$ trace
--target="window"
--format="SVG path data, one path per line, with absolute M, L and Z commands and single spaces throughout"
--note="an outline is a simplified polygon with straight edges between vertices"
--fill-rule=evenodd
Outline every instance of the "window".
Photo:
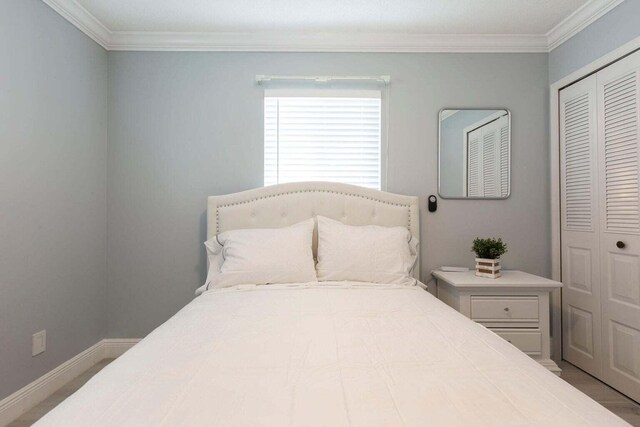
M 382 154 L 381 98 L 380 91 L 367 90 L 351 91 L 324 90 L 320 91 L 285 91 L 269 90 L 264 93 L 264 185 L 301 181 L 329 181 L 347 183 L 377 189 L 382 187 Z

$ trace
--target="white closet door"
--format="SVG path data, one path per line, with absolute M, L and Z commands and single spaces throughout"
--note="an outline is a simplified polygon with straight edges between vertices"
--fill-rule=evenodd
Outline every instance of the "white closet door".
M 481 154 L 481 137 L 482 131 L 478 129 L 468 134 L 468 166 L 467 164 L 468 171 L 467 175 L 468 179 L 467 190 L 467 195 L 470 197 L 482 197 L 483 194 L 482 189 Z
M 510 165 L 509 162 L 510 156 L 509 149 L 510 151 L 509 142 L 509 118 L 506 114 L 498 120 L 498 126 L 500 134 L 499 158 L 499 169 L 500 191 L 500 197 L 506 197 L 509 193 L 509 169 Z
M 600 236 L 602 285 L 601 293 L 603 340 L 603 380 L 636 400 L 640 400 L 640 204 L 639 159 L 640 87 L 640 53 L 636 53 L 608 67 L 597 74 L 599 176 L 599 186 L 603 193 L 600 198 Z
M 468 158 L 467 165 L 467 195 L 471 197 L 497 197 L 506 196 L 509 191 L 509 117 L 505 115 L 474 130 L 467 135 L 467 154 Z
M 561 190 L 562 229 L 563 331 L 563 355 L 565 359 L 594 375 L 599 376 L 601 371 L 601 327 L 598 200 L 596 147 L 597 143 L 596 75 L 594 75 L 560 91 Z
M 495 197 L 499 196 L 499 179 L 498 175 L 499 167 L 498 161 L 499 133 L 497 128 L 493 122 L 482 127 L 482 159 L 483 197 Z

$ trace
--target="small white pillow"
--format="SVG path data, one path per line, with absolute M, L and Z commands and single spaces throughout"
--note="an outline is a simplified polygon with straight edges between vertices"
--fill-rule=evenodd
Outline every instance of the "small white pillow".
M 302 283 L 317 281 L 312 250 L 312 242 L 314 226 L 314 220 L 310 219 L 288 227 L 268 229 L 242 229 L 226 231 L 205 242 L 210 264 L 205 288 L 220 288 L 243 284 Z
M 416 261 L 418 240 L 412 237 L 410 231 L 404 227 L 384 227 L 375 225 L 359 226 L 352 226 L 318 215 L 318 255 L 317 272 L 319 281 L 340 281 L 345 280 L 381 283 L 414 285 L 417 281 L 411 277 L 412 271 Z

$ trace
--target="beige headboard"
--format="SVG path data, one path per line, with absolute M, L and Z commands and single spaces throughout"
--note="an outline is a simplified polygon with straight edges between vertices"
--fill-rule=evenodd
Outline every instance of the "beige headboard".
M 400 195 L 351 185 L 325 182 L 302 182 L 276 185 L 220 196 L 212 196 L 208 198 L 207 238 L 209 239 L 221 232 L 232 229 L 261 228 L 274 228 L 286 226 L 320 215 L 335 219 L 351 225 L 406 226 L 414 238 L 419 239 L 419 203 L 417 197 Z M 414 276 L 419 280 L 419 261 L 414 270 Z M 316 252 L 316 241 L 314 237 L 314 255 Z

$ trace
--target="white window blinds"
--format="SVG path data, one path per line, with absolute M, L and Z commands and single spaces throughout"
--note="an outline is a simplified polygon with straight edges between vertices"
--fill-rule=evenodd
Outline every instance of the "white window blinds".
M 301 181 L 327 181 L 347 183 L 377 189 L 381 189 L 381 144 L 382 136 L 380 91 L 331 91 L 287 93 L 280 91 L 266 91 L 264 104 L 264 185 Z

